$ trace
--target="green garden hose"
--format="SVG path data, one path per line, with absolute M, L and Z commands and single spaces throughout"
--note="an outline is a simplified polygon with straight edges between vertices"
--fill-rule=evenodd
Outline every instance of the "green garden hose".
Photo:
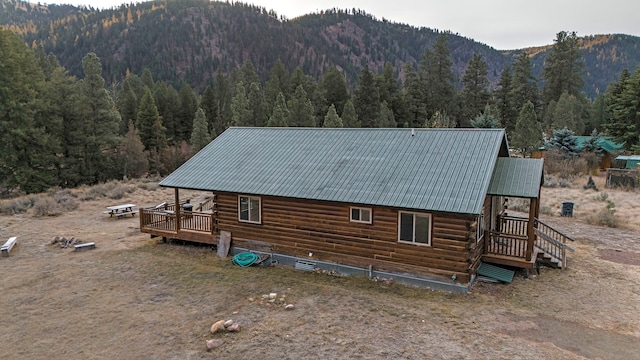
M 258 254 L 245 252 L 246 253 L 240 253 L 234 256 L 233 258 L 233 262 L 238 265 L 242 267 L 247 267 L 253 264 L 257 261 L 258 261 L 259 257 Z

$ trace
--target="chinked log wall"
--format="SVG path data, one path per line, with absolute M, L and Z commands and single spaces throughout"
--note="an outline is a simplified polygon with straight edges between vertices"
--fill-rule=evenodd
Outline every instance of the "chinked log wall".
M 312 260 L 319 260 L 366 268 L 370 265 L 379 270 L 410 273 L 450 279 L 455 274 L 458 282 L 466 284 L 469 280 L 469 270 L 471 266 L 470 247 L 476 247 L 474 217 L 457 217 L 446 214 L 432 214 L 432 246 L 427 246 L 399 243 L 397 229 L 398 209 L 373 207 L 373 224 L 367 224 L 349 222 L 350 204 L 262 196 L 262 224 L 239 223 L 237 215 L 238 195 L 229 193 L 218 193 L 219 229 L 231 232 L 234 246 L 274 252 Z

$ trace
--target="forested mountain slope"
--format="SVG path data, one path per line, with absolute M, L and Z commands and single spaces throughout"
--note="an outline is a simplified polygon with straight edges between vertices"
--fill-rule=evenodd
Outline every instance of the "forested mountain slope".
M 239 3 L 213 2 L 206 0 L 152 1 L 105 10 L 53 5 L 41 6 L 15 0 L 0 0 L 0 24 L 18 34 L 33 47 L 42 45 L 46 52 L 52 52 L 72 74 L 81 75 L 81 58 L 89 52 L 95 52 L 103 62 L 104 76 L 108 83 L 120 82 L 127 72 L 140 73 L 145 66 L 158 78 L 177 84 L 185 81 L 200 89 L 211 83 L 219 66 L 226 73 L 250 60 L 263 81 L 278 58 L 290 71 L 299 65 L 306 74 L 317 78 L 333 65 L 343 70 L 350 84 L 354 84 L 363 65 L 367 63 L 372 71 L 380 72 L 385 62 L 390 62 L 401 75 L 404 63 L 418 63 L 425 50 L 430 48 L 441 31 L 395 23 L 376 18 L 359 9 L 345 10 L 333 9 L 288 20 L 267 9 Z M 585 92 L 592 98 L 604 91 L 607 85 L 617 79 L 622 69 L 634 70 L 640 63 L 640 38 L 626 35 L 603 35 L 582 38 L 585 66 Z M 510 51 L 499 51 L 488 46 L 454 34 L 448 34 L 454 73 L 460 79 L 474 53 L 481 54 L 487 64 L 489 81 L 495 85 L 503 68 L 522 51 L 531 52 L 534 75 L 539 76 L 548 48 L 535 48 Z

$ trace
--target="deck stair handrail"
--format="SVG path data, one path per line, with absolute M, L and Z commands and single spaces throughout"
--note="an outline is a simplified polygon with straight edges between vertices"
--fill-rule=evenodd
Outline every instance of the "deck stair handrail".
M 205 201 L 199 203 L 199 204 L 195 209 L 195 211 L 201 211 L 203 212 L 213 210 L 216 206 L 216 198 L 217 197 L 213 196 L 212 197 L 208 197 Z
M 568 250 L 574 252 L 573 248 L 567 245 L 567 241 L 574 241 L 573 239 L 538 219 L 535 219 L 535 229 L 536 239 L 535 246 L 546 254 L 560 261 L 563 269 L 567 267 L 567 262 L 566 251 Z

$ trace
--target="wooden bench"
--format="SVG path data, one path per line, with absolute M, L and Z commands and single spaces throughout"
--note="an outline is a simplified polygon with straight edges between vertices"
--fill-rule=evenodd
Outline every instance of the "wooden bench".
M 9 253 L 16 243 L 17 239 L 17 237 L 10 237 L 5 243 L 5 244 L 0 247 L 0 250 L 2 254 L 2 256 L 9 256 Z
M 90 243 L 79 244 L 74 246 L 74 250 L 77 251 L 82 251 L 95 248 L 95 242 L 88 242 Z
M 112 215 L 116 215 L 114 216 L 119 217 L 129 215 L 135 216 L 136 213 L 138 213 L 138 210 L 131 210 L 133 211 L 128 211 L 115 213 Z

